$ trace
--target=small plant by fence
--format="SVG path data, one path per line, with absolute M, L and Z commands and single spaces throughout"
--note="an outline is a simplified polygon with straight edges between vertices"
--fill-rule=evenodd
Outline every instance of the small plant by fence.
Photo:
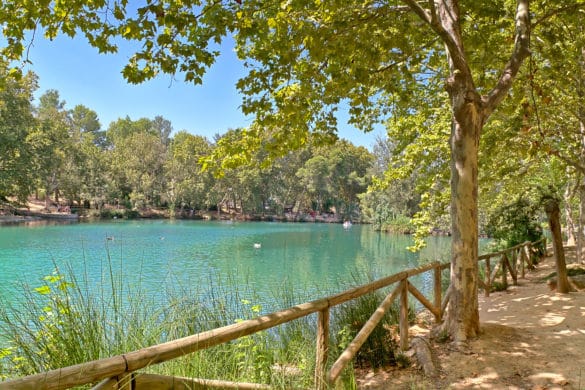
M 231 341 L 317 313 L 317 350 L 315 361 L 314 389 L 326 389 L 335 384 L 344 370 L 396 300 L 399 300 L 399 344 L 402 351 L 409 348 L 408 334 L 409 326 L 408 316 L 409 294 L 432 313 L 437 322 L 441 321 L 449 300 L 450 289 L 442 296 L 442 271 L 450 267 L 450 263 L 435 262 L 416 268 L 410 269 L 340 293 L 252 319 L 119 355 L 24 377 L 0 383 L 0 389 L 67 389 L 71 387 L 97 383 L 94 389 L 189 389 L 209 388 L 270 389 L 269 385 L 264 384 L 233 382 L 152 374 L 138 371 L 144 368 Z M 396 285 L 361 328 L 355 337 L 330 367 L 328 363 L 331 309 L 340 304 L 357 299 L 365 295 L 392 285 Z M 525 270 L 535 267 L 537 254 L 536 247 L 547 245 L 544 239 L 533 243 L 527 242 L 501 251 L 479 256 L 480 284 L 487 296 L 497 283 L 496 279 L 501 278 L 500 288 L 506 288 L 508 284 L 508 273 L 515 285 L 519 277 L 525 277 Z M 427 272 L 433 272 L 433 296 L 430 300 L 408 280 L 413 277 Z

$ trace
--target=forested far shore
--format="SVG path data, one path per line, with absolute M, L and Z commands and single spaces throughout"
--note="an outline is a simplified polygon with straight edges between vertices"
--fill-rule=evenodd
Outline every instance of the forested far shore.
M 379 139 L 372 151 L 343 140 L 325 143 L 312 141 L 282 157 L 274 157 L 262 152 L 246 155 L 247 160 L 237 166 L 225 161 L 219 161 L 214 154 L 228 143 L 236 143 L 243 129 L 235 129 L 216 135 L 213 140 L 183 130 L 174 132 L 171 122 L 161 116 L 134 120 L 128 117 L 118 119 L 103 129 L 96 112 L 80 104 L 70 109 L 55 90 L 46 91 L 35 106 L 33 96 L 37 84 L 35 75 L 31 72 L 20 80 L 7 79 L 3 92 L 2 139 L 6 139 L 2 165 L 7 167 L 0 182 L 0 196 L 5 214 L 12 208 L 27 208 L 31 199 L 45 212 L 72 210 L 76 213 L 103 218 L 123 218 L 146 217 L 306 221 L 373 223 L 376 230 L 412 231 L 410 220 L 418 210 L 419 196 L 414 190 L 417 178 L 414 174 L 384 189 L 372 191 L 371 186 L 375 177 L 381 177 L 393 151 L 385 139 Z
M 285 222 L 347 223 L 370 223 L 366 221 L 353 221 L 345 219 L 333 212 L 327 212 L 323 213 L 312 211 L 292 209 L 282 214 L 277 214 L 268 209 L 261 213 L 248 213 L 244 214 L 237 208 L 232 209 L 212 207 L 205 210 L 198 210 L 186 208 L 171 210 L 167 207 L 147 207 L 140 209 L 127 208 L 123 205 L 97 204 L 93 207 L 86 205 L 78 205 L 65 200 L 60 204 L 50 201 L 46 208 L 46 201 L 32 198 L 24 205 L 13 206 L 16 202 L 3 203 L 0 207 L 0 223 L 12 223 L 43 219 L 72 219 L 90 221 L 109 219 L 174 219 L 197 220 L 249 221 Z

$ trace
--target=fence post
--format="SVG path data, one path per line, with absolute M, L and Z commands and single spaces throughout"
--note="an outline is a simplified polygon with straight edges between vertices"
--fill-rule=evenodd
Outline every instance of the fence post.
M 491 288 L 491 258 L 487 257 L 485 261 L 486 272 L 485 279 L 485 289 L 484 293 L 485 297 L 489 297 Z
M 408 350 L 409 343 L 408 336 L 409 327 L 408 318 L 408 279 L 404 278 L 406 279 L 401 280 L 400 285 L 401 292 L 400 299 L 400 347 L 402 351 Z
M 317 344 L 315 374 L 315 388 L 319 390 L 323 390 L 328 388 L 327 373 L 327 363 L 329 339 L 329 322 L 330 312 L 329 307 L 323 310 L 318 312 L 317 337 Z
M 511 278 L 512 276 L 512 281 L 513 285 L 517 286 L 517 257 L 515 251 L 511 252 L 511 258 L 507 259 L 508 263 L 508 268 Z M 510 259 L 515 259 L 513 266 L 511 263 L 513 261 Z
M 442 312 L 441 308 L 442 298 L 442 270 L 439 262 L 434 269 L 434 305 L 438 310 L 438 315 L 435 315 L 435 322 L 440 323 L 442 319 Z
M 508 285 L 507 280 L 508 265 L 507 256 L 505 252 L 504 252 L 501 259 L 502 279 L 502 286 L 503 290 L 507 290 Z
M 521 247 L 520 257 L 521 259 L 521 278 L 525 279 L 525 262 L 528 263 L 528 268 L 529 266 L 529 264 L 526 255 L 526 249 L 529 244 L 527 243 Z

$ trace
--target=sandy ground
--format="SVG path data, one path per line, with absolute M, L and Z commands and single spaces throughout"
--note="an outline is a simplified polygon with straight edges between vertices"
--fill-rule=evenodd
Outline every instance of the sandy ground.
M 527 274 L 525 279 L 519 279 L 518 286 L 511 286 L 507 291 L 493 293 L 488 297 L 480 297 L 481 337 L 471 341 L 464 350 L 458 349 L 449 343 L 439 343 L 434 340 L 429 341 L 439 373 L 435 378 L 426 378 L 416 366 L 403 370 L 391 369 L 364 373 L 358 381 L 359 389 L 519 389 L 542 390 L 546 389 L 585 390 L 585 290 L 564 295 L 551 290 L 541 279 L 554 271 L 554 259 L 549 257 L 539 264 L 537 270 Z M 571 262 L 571 252 L 567 256 L 567 262 Z

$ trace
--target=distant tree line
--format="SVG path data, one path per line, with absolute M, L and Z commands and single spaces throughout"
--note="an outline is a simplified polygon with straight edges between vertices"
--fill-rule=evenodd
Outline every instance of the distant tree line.
M 394 186 L 366 194 L 373 178 L 384 173 L 391 151 L 385 140 L 380 139 L 372 152 L 344 140 L 326 145 L 309 144 L 282 157 L 272 159 L 260 152 L 251 156 L 249 163 L 220 170 L 203 169 L 206 160 L 210 159 L 218 143 L 229 143 L 241 130 L 230 130 L 212 140 L 182 130 L 174 134 L 171 122 L 161 116 L 133 120 L 128 117 L 115 120 L 104 130 L 95 111 L 81 104 L 69 109 L 56 90 L 47 90 L 34 105 L 33 93 L 37 88 L 37 77 L 31 73 L 19 80 L 7 78 L 1 90 L 0 109 L 1 166 L 0 195 L 4 200 L 12 199 L 24 204 L 30 196 L 45 200 L 47 209 L 51 204 L 66 204 L 95 210 L 115 206 L 131 210 L 166 209 L 172 214 L 192 215 L 196 211 L 221 210 L 244 215 L 282 215 L 289 213 L 335 214 L 336 218 L 374 222 L 377 229 L 389 230 L 399 221 L 406 225 L 418 206 L 418 196 L 414 194 L 411 180 L 404 180 Z

